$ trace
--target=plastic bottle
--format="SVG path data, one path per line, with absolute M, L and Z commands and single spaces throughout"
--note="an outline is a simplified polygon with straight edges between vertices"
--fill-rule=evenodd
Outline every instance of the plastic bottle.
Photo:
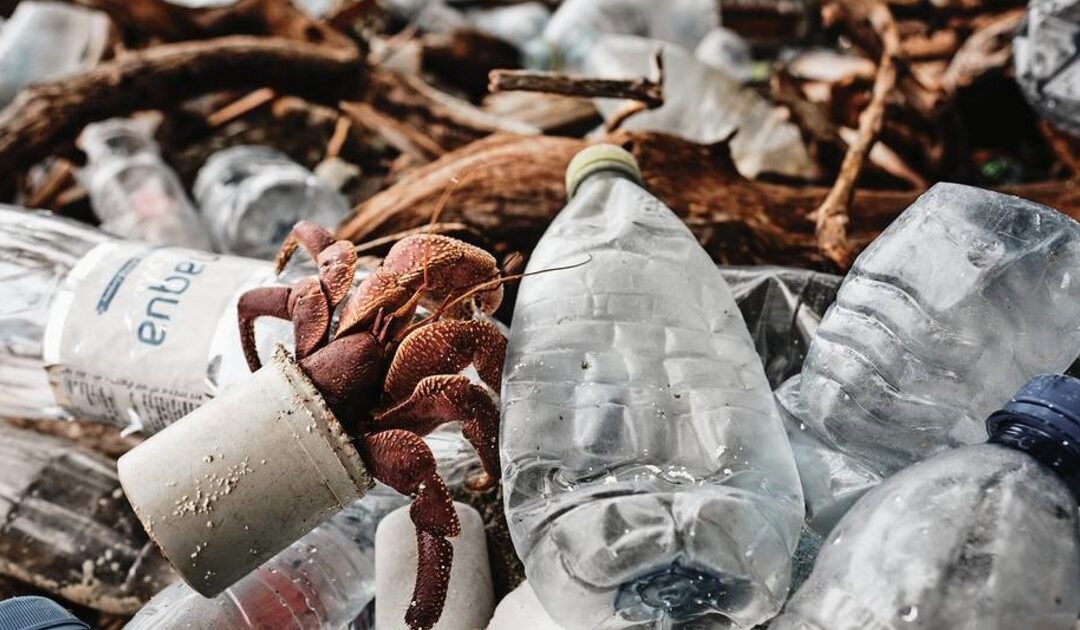
M 358 619 L 357 627 L 370 627 L 375 595 L 374 541 L 376 526 L 386 514 L 407 503 L 406 498 L 384 487 L 379 487 L 305 536 L 213 599 L 204 598 L 182 582 L 174 584 L 157 595 L 125 626 L 125 630 L 151 630 L 166 629 L 215 630 L 221 628 L 237 630 L 343 630 Z
M 302 219 L 330 227 L 336 226 L 350 211 L 349 203 L 339 192 L 330 188 L 312 173 L 270 146 L 242 145 L 220 151 L 212 155 L 199 171 L 193 191 L 219 251 L 252 258 L 272 258 L 293 226 Z
M 22 596 L 8 599 L 0 602 L 0 627 L 4 630 L 91 630 L 90 626 L 80 620 L 57 603 L 47 598 L 38 596 Z
M 19 90 L 31 84 L 45 82 L 88 69 L 100 59 L 107 44 L 110 22 L 106 14 L 60 2 L 41 2 L 34 0 L 24 0 L 16 5 L 14 13 L 0 31 L 0 107 L 5 106 L 14 99 Z
M 1034 0 L 1029 3 L 1027 16 L 1013 38 L 1013 53 L 1016 79 L 1032 106 L 1057 126 L 1068 131 L 1075 136 L 1080 136 L 1080 64 L 1077 59 L 1078 51 L 1077 39 L 1080 34 L 1080 17 L 1077 0 Z
M 206 250 L 212 249 L 209 233 L 197 213 L 176 173 L 161 157 L 158 146 L 143 123 L 133 119 L 115 118 L 86 126 L 77 144 L 88 155 L 88 163 L 80 178 L 89 193 L 92 206 L 103 230 L 124 238 L 159 245 L 171 245 Z
M 183 416 L 209 397 L 250 374 L 241 351 L 235 311 L 236 298 L 247 288 L 278 282 L 286 283 L 314 272 L 304 255 L 278 279 L 269 263 L 177 248 L 156 248 L 146 244 L 115 239 L 84 225 L 48 214 L 4 206 L 0 208 L 0 378 L 0 416 L 29 418 L 63 418 L 73 416 L 153 432 Z M 276 342 L 291 344 L 290 323 L 266 319 L 257 325 L 257 341 L 264 357 L 269 357 Z
M 551 617 L 567 628 L 609 628 L 696 620 L 750 627 L 777 613 L 788 590 L 791 562 L 802 524 L 803 504 L 794 462 L 760 361 L 739 311 L 722 276 L 686 226 L 665 206 L 641 187 L 641 176 L 631 155 L 616 147 L 600 145 L 581 152 L 566 172 L 570 202 L 556 218 L 531 256 L 529 272 L 574 266 L 525 278 L 520 287 L 504 370 L 501 443 L 506 508 L 510 532 L 531 584 Z
M 730 139 L 729 148 L 739 172 L 750 179 L 766 172 L 800 178 L 813 178 L 817 173 L 816 164 L 809 154 L 797 127 L 789 121 L 785 111 L 769 102 L 754 90 L 743 86 L 738 79 L 723 71 L 699 61 L 688 49 L 640 37 L 621 35 L 610 35 L 602 38 L 592 47 L 585 61 L 585 73 L 591 76 L 614 79 L 630 79 L 651 75 L 654 55 L 663 50 L 665 103 L 657 109 L 636 114 L 625 121 L 621 128 L 631 130 L 650 130 L 674 134 L 702 144 L 711 144 Z M 594 99 L 597 107 L 605 118 L 609 118 L 622 108 L 624 101 L 608 99 Z
M 899 472 L 865 495 L 848 513 L 825 542 L 808 582 L 790 599 L 785 613 L 769 626 L 770 630 L 905 630 L 912 628 L 1002 630 L 1073 630 L 1080 607 L 1080 541 L 1077 498 L 1080 494 L 1080 381 L 1059 375 L 1036 376 L 987 421 L 990 442 L 948 451 Z
M 1055 210 L 1015 197 L 955 184 L 937 184 L 914 203 L 858 257 L 812 341 L 800 379 L 798 409 L 791 410 L 819 440 L 862 461 L 871 470 L 884 476 L 946 448 L 981 442 L 987 438 L 982 418 L 1005 402 L 1004 398 L 1036 373 L 1065 371 L 1080 353 L 1080 224 Z
M 652 0 L 567 0 L 561 4 L 547 25 L 542 36 L 528 43 L 525 48 L 525 65 L 531 69 L 581 72 L 591 48 L 604 36 L 610 34 L 634 35 L 675 44 L 691 50 L 714 28 L 720 25 L 720 3 L 716 0 L 670 0 L 662 3 Z
M 750 44 L 738 34 L 723 27 L 717 27 L 708 33 L 694 51 L 694 55 L 700 62 L 723 72 L 741 83 L 746 83 L 752 79 L 754 71 L 754 63 Z

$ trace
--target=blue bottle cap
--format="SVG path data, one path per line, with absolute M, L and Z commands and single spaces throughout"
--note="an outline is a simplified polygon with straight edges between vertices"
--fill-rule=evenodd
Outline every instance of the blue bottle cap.
M 35 596 L 14 597 L 0 603 L 0 630 L 90 630 L 90 626 L 77 618 L 58 604 L 47 598 Z
M 1072 445 L 1080 449 L 1080 379 L 1058 374 L 1045 374 L 1033 377 L 998 411 L 994 412 L 987 420 L 987 432 L 992 436 L 1005 424 L 1022 424 L 1042 431 L 1062 440 L 1064 446 Z M 1076 456 L 1080 457 L 1079 449 Z

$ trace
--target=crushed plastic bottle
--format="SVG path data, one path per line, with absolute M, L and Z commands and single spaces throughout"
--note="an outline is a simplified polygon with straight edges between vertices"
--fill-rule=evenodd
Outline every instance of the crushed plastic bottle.
M 469 28 L 478 30 L 520 47 L 540 36 L 551 17 L 551 11 L 544 3 L 535 1 L 505 6 L 462 8 L 449 5 L 445 0 L 434 0 L 421 4 L 404 0 L 397 0 L 387 3 L 387 8 L 399 17 L 426 32 L 437 33 L 448 33 L 458 29 Z
M 581 72 L 592 47 L 606 35 L 615 34 L 634 35 L 675 44 L 692 51 L 710 31 L 720 25 L 720 3 L 716 0 L 670 0 L 663 2 L 652 0 L 566 0 L 560 6 L 547 25 L 542 36 L 525 45 L 525 66 L 537 70 L 554 70 L 568 72 Z
M 506 512 L 513 541 L 533 588 L 551 616 L 567 628 L 622 627 L 696 619 L 750 627 L 777 613 L 788 590 L 792 557 L 802 525 L 803 504 L 792 455 L 774 406 L 761 363 L 734 300 L 720 273 L 685 225 L 644 188 L 632 156 L 619 148 L 601 144 L 579 154 L 568 170 L 569 205 L 556 218 L 530 258 L 529 271 L 576 266 L 525 278 L 520 287 L 504 370 L 501 442 Z
M 15 5 L 15 11 L 0 31 L 0 108 L 12 101 L 20 90 L 28 85 L 53 80 L 85 70 L 96 64 L 104 52 L 108 41 L 110 22 L 105 13 L 59 2 L 45 2 L 34 0 L 25 0 Z
M 750 44 L 738 34 L 723 27 L 717 27 L 708 33 L 694 51 L 695 57 L 704 64 L 721 71 L 741 83 L 745 83 L 751 80 L 754 74 L 754 62 Z
M 824 544 L 810 578 L 788 603 L 785 613 L 769 626 L 770 630 L 886 630 L 974 628 L 981 630 L 1073 630 L 1080 604 L 1078 502 L 1080 495 L 1080 381 L 1059 375 L 1043 375 L 1029 381 L 1017 395 L 987 421 L 990 442 L 947 451 L 898 473 L 867 494 L 848 512 Z
M 88 164 L 79 177 L 90 196 L 91 204 L 103 230 L 127 239 L 143 241 L 157 245 L 171 245 L 206 250 L 212 249 L 209 233 L 189 199 L 177 174 L 161 157 L 159 148 L 145 124 L 131 118 L 115 118 L 86 126 L 77 144 L 88 155 Z
M 1080 32 L 1080 4 L 1075 0 L 1031 0 L 1026 18 L 1013 39 L 1013 53 L 1016 79 L 1030 104 L 1057 126 L 1080 137 L 1080 50 L 1077 43 Z
M 665 103 L 660 108 L 636 114 L 623 123 L 622 128 L 629 130 L 650 130 L 674 134 L 702 144 L 711 144 L 726 140 L 738 131 L 730 141 L 730 150 L 739 172 L 749 178 L 768 173 L 808 179 L 816 176 L 818 170 L 805 145 L 797 127 L 788 120 L 785 110 L 772 104 L 755 91 L 723 71 L 700 62 L 687 49 L 673 45 L 659 45 L 653 40 L 631 36 L 605 36 L 591 49 L 585 62 L 586 74 L 602 78 L 629 79 L 650 75 L 655 52 L 663 50 Z M 625 103 L 619 100 L 595 99 L 597 106 L 604 118 L 611 118 Z
M 374 540 L 377 525 L 386 514 L 408 503 L 405 497 L 380 486 L 302 538 L 216 597 L 207 600 L 182 581 L 174 584 L 157 595 L 125 626 L 125 630 L 156 630 L 164 628 L 181 628 L 193 630 L 215 630 L 221 628 L 237 630 L 343 630 L 356 621 L 358 627 L 371 627 L 375 595 Z
M 281 243 L 295 224 L 302 219 L 330 227 L 335 226 L 349 213 L 350 205 L 343 195 L 329 187 L 308 170 L 270 146 L 240 145 L 213 154 L 199 171 L 194 187 L 194 194 L 219 251 L 239 256 L 268 259 L 274 257 Z
M 986 440 L 983 418 L 1029 378 L 1038 373 L 1065 371 L 1080 353 L 1080 278 L 1073 278 L 1080 266 L 1080 224 L 1053 209 L 1016 197 L 956 184 L 937 184 L 914 203 L 859 256 L 840 289 L 837 300 L 824 317 L 809 350 L 799 383 L 800 410 L 793 412 L 822 441 L 859 459 L 870 469 L 884 476 L 943 449 Z
M 66 440 L 0 424 L 0 572 L 84 606 L 122 615 L 132 614 L 156 592 L 177 578 L 139 523 L 119 484 L 114 461 Z
M 277 278 L 270 263 L 178 248 L 156 248 L 146 244 L 119 240 L 84 225 L 45 213 L 0 205 L 0 365 L 0 416 L 31 418 L 84 418 L 151 433 L 180 418 L 210 397 L 250 375 L 241 350 L 235 310 L 236 299 L 243 290 L 259 285 L 290 282 L 315 271 L 307 256 L 300 256 Z M 291 324 L 268 319 L 259 321 L 255 337 L 263 357 L 270 357 L 276 343 L 292 344 Z

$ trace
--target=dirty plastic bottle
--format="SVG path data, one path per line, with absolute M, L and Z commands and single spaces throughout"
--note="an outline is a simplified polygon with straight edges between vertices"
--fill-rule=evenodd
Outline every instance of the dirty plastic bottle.
M 1065 376 L 1044 374 L 1033 379 L 987 421 L 989 442 L 948 451 L 901 471 L 864 496 L 841 521 L 824 544 L 808 582 L 789 600 L 785 613 L 769 626 L 770 630 L 905 630 L 912 628 L 1002 630 L 1028 629 L 1073 630 L 1080 605 L 1078 502 L 1080 495 L 1080 381 Z
M 170 245 L 206 250 L 212 249 L 209 233 L 191 202 L 176 172 L 162 159 L 158 146 L 143 122 L 128 118 L 115 118 L 86 126 L 77 144 L 88 155 L 88 162 L 80 178 L 90 197 L 91 204 L 103 230 L 124 238 L 159 245 Z
M 71 441 L 0 423 L 0 574 L 10 576 L 78 604 L 119 615 L 131 615 L 160 589 L 177 578 L 139 523 L 119 484 L 114 460 L 88 450 Z
M 174 584 L 157 595 L 125 626 L 125 630 L 154 630 L 163 629 L 212 630 L 223 628 L 238 630 L 344 630 L 359 618 L 358 627 L 370 627 L 375 595 L 375 532 L 378 524 L 386 514 L 406 504 L 408 500 L 390 489 L 380 486 L 284 550 L 216 597 L 207 600 L 183 582 Z
M 662 49 L 664 65 L 664 83 L 665 103 L 657 109 L 636 114 L 623 123 L 622 129 L 657 131 L 674 134 L 702 144 L 711 144 L 730 139 L 730 151 L 740 173 L 749 179 L 766 172 L 800 178 L 814 178 L 818 170 L 803 141 L 799 129 L 789 121 L 787 113 L 726 72 L 701 62 L 687 49 L 673 45 L 660 45 L 652 40 L 635 36 L 611 35 L 603 38 L 591 49 L 585 61 L 586 74 L 601 78 L 628 79 L 650 75 L 655 53 Z M 625 105 L 624 101 L 609 99 L 595 99 L 596 106 L 605 118 L 610 118 Z
M 218 250 L 233 255 L 266 259 L 274 257 L 284 239 L 299 220 L 307 220 L 333 228 L 348 214 L 350 207 L 345 197 L 325 184 L 311 172 L 272 147 L 253 145 L 241 145 L 220 151 L 212 155 L 199 171 L 194 187 L 194 194 L 210 230 Z
M 502 458 L 506 512 L 514 544 L 538 597 L 554 619 L 567 628 L 622 627 L 696 619 L 749 627 L 776 614 L 787 594 L 792 557 L 802 525 L 803 503 L 792 454 L 776 411 L 762 365 L 727 284 L 687 227 L 643 187 L 637 165 L 627 151 L 603 144 L 580 152 L 566 172 L 569 203 L 554 221 L 531 256 L 528 272 L 572 266 L 522 280 L 510 335 L 503 385 Z
M 1035 374 L 1066 370 L 1080 354 L 1080 276 L 1080 223 L 1048 207 L 1008 195 L 955 184 L 937 184 L 903 213 L 856 260 L 812 341 L 800 379 L 797 418 L 823 442 L 857 458 L 883 477 L 942 449 L 985 441 L 984 417 L 1003 403 L 1006 396 Z
M 152 432 L 178 419 L 210 397 L 250 374 L 241 349 L 234 305 L 240 293 L 251 287 L 291 281 L 316 272 L 306 256 L 300 254 L 280 278 L 275 277 L 270 263 L 179 248 L 158 248 L 142 243 L 119 240 L 84 225 L 46 213 L 0 205 L 0 353 L 0 416 L 31 418 L 81 418 Z M 258 321 L 256 341 L 264 357 L 270 357 L 275 343 L 292 344 L 290 323 L 267 319 Z
M 1076 136 L 1080 136 L 1080 52 L 1077 42 L 1080 32 L 1080 4 L 1075 0 L 1032 0 L 1028 5 L 1027 16 L 1013 38 L 1013 53 L 1016 78 L 1023 92 L 1033 107 L 1057 126 Z
M 720 3 L 716 0 L 670 0 L 662 3 L 651 0 L 568 0 L 563 2 L 548 23 L 542 35 L 528 43 L 525 48 L 525 65 L 531 69 L 581 72 L 590 50 L 604 35 L 615 34 L 634 35 L 675 44 L 691 50 L 714 28 L 720 25 Z
M 95 65 L 104 52 L 107 45 L 110 23 L 105 13 L 59 2 L 44 2 L 33 0 L 25 0 L 18 3 L 13 14 L 0 31 L 0 107 L 5 106 L 14 99 L 19 90 L 31 84 L 46 82 L 83 71 Z

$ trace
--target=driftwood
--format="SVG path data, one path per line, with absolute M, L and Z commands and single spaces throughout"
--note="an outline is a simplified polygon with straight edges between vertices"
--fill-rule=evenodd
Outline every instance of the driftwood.
M 297 94 L 309 99 L 335 101 L 342 89 L 357 85 L 364 70 L 354 49 L 338 49 L 282 39 L 237 36 L 211 40 L 158 46 L 118 58 L 84 73 L 24 90 L 0 115 L 0 173 L 10 177 L 46 157 L 58 142 L 75 136 L 87 123 L 140 110 L 169 107 L 200 94 L 222 89 L 268 87 L 280 94 Z
M 503 251 L 530 251 L 566 200 L 563 181 L 567 162 L 588 142 L 569 138 L 497 135 L 450 154 L 412 173 L 394 186 L 363 203 L 339 229 L 340 237 L 362 242 L 424 225 L 454 177 L 460 180 L 440 218 L 444 221 L 460 222 L 483 233 Z M 683 218 L 715 260 L 728 264 L 767 263 L 822 268 L 832 265 L 818 251 L 813 214 L 829 192 L 827 188 L 808 186 L 795 187 L 747 180 L 738 175 L 724 145 L 704 146 L 663 134 L 623 132 L 610 139 L 633 152 L 641 164 L 647 187 Z M 881 191 L 861 189 L 855 191 L 849 235 L 856 254 L 914 200 L 921 191 Z M 1064 180 L 1013 187 L 1002 191 L 1047 204 L 1080 219 L 1080 187 Z

